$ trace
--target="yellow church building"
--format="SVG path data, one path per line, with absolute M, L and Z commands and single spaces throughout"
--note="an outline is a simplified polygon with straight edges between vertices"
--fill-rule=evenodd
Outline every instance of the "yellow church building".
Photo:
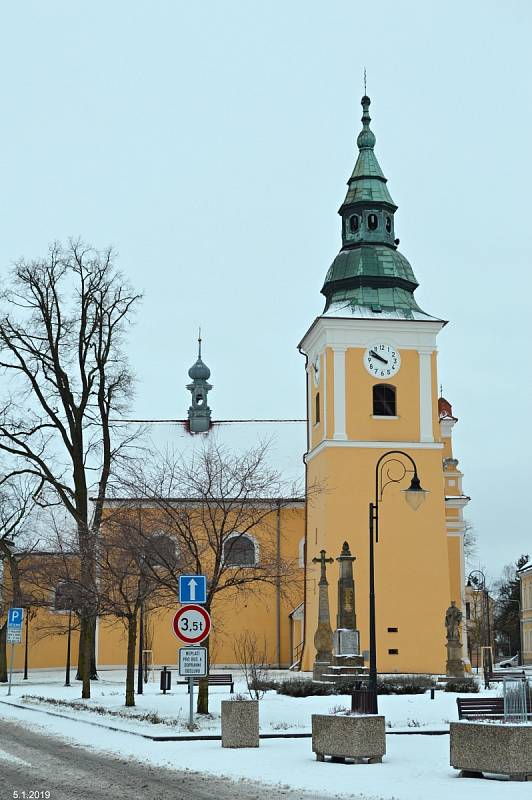
M 235 453 L 269 439 L 272 464 L 288 482 L 302 489 L 280 504 L 278 496 L 262 498 L 272 509 L 256 528 L 239 537 L 238 548 L 226 543 L 225 558 L 235 560 L 234 569 L 260 566 L 261 555 L 268 547 L 295 566 L 292 592 L 285 592 L 282 582 L 242 596 L 237 590 L 213 611 L 212 656 L 216 665 L 236 665 L 234 640 L 244 630 L 253 630 L 266 643 L 268 663 L 274 666 L 312 670 L 316 654 L 314 639 L 318 621 L 319 567 L 314 561 L 324 549 L 328 558 L 337 559 L 346 540 L 354 560 L 356 616 L 362 654 L 369 650 L 370 504 L 378 505 L 378 541 L 374 541 L 375 623 L 378 671 L 445 673 L 445 612 L 453 599 L 465 615 L 463 533 L 463 507 L 468 503 L 452 447 L 452 431 L 457 420 L 449 403 L 438 394 L 437 336 L 447 322 L 420 309 L 414 296 L 418 284 L 411 266 L 398 249 L 394 216 L 397 209 L 374 151 L 376 138 L 370 127 L 370 98 L 362 97 L 362 129 L 357 138 L 359 154 L 340 210 L 342 246 L 326 275 L 323 290 L 325 309 L 310 325 L 299 345 L 306 368 L 306 420 L 215 420 L 208 404 L 210 371 L 200 355 L 189 372 L 192 400 L 187 419 L 145 422 L 148 437 L 162 447 L 169 444 L 187 457 L 213 439 Z M 154 664 L 176 664 L 177 643 L 171 629 L 172 609 L 148 616 L 149 644 Z M 125 633 L 119 624 L 101 619 L 97 629 L 97 659 L 100 667 L 125 664 Z M 37 635 L 38 623 L 30 623 L 30 663 L 33 668 L 62 665 L 65 637 Z M 402 498 L 412 479 L 413 463 L 424 494 L 424 503 L 414 512 Z M 335 560 L 327 569 L 331 626 L 336 627 L 338 566 Z M 36 613 L 65 620 L 55 589 L 50 589 L 50 608 Z M 145 499 L 138 507 L 147 511 L 156 507 Z M 463 656 L 467 659 L 466 631 L 462 630 Z M 17 648 L 18 667 L 23 659 L 22 648 Z

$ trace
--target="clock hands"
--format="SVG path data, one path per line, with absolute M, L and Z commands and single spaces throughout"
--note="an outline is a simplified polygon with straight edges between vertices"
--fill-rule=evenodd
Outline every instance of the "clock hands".
M 380 361 L 385 364 L 388 364 L 388 361 L 377 354 L 374 350 L 370 350 L 370 355 Z

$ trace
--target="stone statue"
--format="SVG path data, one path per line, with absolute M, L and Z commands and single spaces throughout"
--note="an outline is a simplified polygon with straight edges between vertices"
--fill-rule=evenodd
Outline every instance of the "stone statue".
M 460 642 L 459 633 L 459 626 L 462 620 L 462 613 L 456 606 L 454 599 L 448 609 L 447 609 L 445 617 L 445 624 L 447 631 L 447 640 Z

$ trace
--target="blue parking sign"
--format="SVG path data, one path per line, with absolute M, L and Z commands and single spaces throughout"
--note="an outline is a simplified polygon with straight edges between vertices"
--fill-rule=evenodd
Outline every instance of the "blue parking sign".
M 13 607 L 8 609 L 8 628 L 15 629 L 22 629 L 24 610 L 25 609 Z
M 181 604 L 192 603 L 204 604 L 206 601 L 206 575 L 181 575 L 179 578 L 179 601 Z

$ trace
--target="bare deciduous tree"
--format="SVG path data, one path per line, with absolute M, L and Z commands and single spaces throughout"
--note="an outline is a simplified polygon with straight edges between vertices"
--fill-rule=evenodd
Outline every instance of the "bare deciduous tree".
M 223 597 L 230 592 L 258 594 L 265 587 L 274 585 L 279 593 L 296 595 L 300 588 L 297 558 L 286 557 L 281 547 L 279 522 L 281 511 L 300 497 L 293 486 L 288 490 L 281 475 L 269 465 L 269 443 L 263 443 L 242 453 L 234 454 L 213 440 L 197 449 L 191 459 L 173 455 L 157 455 L 144 461 L 130 477 L 126 485 L 117 489 L 119 495 L 110 503 L 111 507 L 145 508 L 153 529 L 164 530 L 164 535 L 151 540 L 157 556 L 146 566 L 151 578 L 175 597 L 178 593 L 179 576 L 184 573 L 207 575 L 207 611 L 215 613 Z M 197 713 L 208 713 L 208 681 L 200 680 Z M 249 555 L 249 544 L 256 533 L 260 541 L 260 554 Z M 174 547 L 168 547 L 168 539 L 174 542 Z
M 245 630 L 235 638 L 235 654 L 239 664 L 243 672 L 250 699 L 260 700 L 264 696 L 266 689 L 267 664 L 266 647 L 265 638 L 259 646 L 257 635 L 254 632 Z
M 166 589 L 155 580 L 156 570 L 153 554 L 150 529 L 145 524 L 142 514 L 132 512 L 128 508 L 114 513 L 105 519 L 105 530 L 98 543 L 98 611 L 101 616 L 117 619 L 124 623 L 127 633 L 126 680 L 125 706 L 134 706 L 135 651 L 137 638 L 137 627 L 139 612 L 143 604 L 148 604 L 150 612 L 171 604 L 173 599 Z
M 0 478 L 0 560 L 2 567 L 0 586 L 0 666 L 0 682 L 7 682 L 7 663 L 6 650 L 7 618 L 6 613 L 9 605 L 26 605 L 27 597 L 24 596 L 22 586 L 21 561 L 27 553 L 32 551 L 34 544 L 28 535 L 25 526 L 35 507 L 36 484 L 33 480 L 24 476 L 14 475 L 7 473 Z
M 477 536 L 473 524 L 468 520 L 464 520 L 464 526 L 463 543 L 465 563 L 470 567 L 477 554 Z
M 0 450 L 19 461 L 19 474 L 32 476 L 43 485 L 40 502 L 62 504 L 76 525 L 81 567 L 80 582 L 89 588 L 94 585 L 95 547 L 110 474 L 114 464 L 126 451 L 128 441 L 113 424 L 112 417 L 122 411 L 131 395 L 132 376 L 122 347 L 125 329 L 140 298 L 115 269 L 112 249 L 101 253 L 78 241 L 71 241 L 66 247 L 55 244 L 43 260 L 17 262 L 8 284 L 1 293 L 2 308 L 0 316 L 0 365 L 7 377 L 11 392 L 4 400 L 0 413 Z M 82 697 L 90 697 L 91 654 L 93 650 L 95 615 L 89 603 L 81 612 L 80 646 L 78 668 L 83 684 Z M 88 497 L 93 489 L 97 498 L 92 514 Z

